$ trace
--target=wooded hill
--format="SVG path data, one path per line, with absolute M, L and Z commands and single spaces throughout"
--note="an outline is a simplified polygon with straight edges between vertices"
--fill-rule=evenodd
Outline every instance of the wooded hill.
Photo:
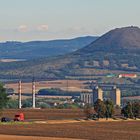
M 131 26 L 131 27 L 118 28 L 110 31 L 99 38 L 95 41 L 85 47 L 74 52 L 69 54 L 55 57 L 51 58 L 35 59 L 31 61 L 25 62 L 20 62 L 5 64 L 0 65 L 1 72 L 0 73 L 1 76 L 16 77 L 22 76 L 23 77 L 31 77 L 34 75 L 39 78 L 64 78 L 67 76 L 85 75 L 103 73 L 107 73 L 112 72 L 112 70 L 116 72 L 119 71 L 136 72 L 140 72 L 140 28 Z

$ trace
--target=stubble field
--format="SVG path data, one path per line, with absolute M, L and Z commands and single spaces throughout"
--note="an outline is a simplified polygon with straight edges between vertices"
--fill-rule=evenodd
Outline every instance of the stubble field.
M 0 140 L 11 140 L 11 138 L 18 140 L 54 140 L 52 139 L 60 140 L 58 139 L 63 140 L 62 138 L 64 138 L 64 140 L 73 139 L 80 139 L 101 140 L 139 140 L 140 138 L 140 121 L 131 120 L 131 121 L 122 120 L 116 121 L 111 120 L 105 121 L 107 120 L 99 121 L 84 121 L 83 118 L 85 118 L 85 114 L 84 114 L 83 110 L 77 109 L 74 110 L 70 109 L 37 109 L 23 109 L 21 110 L 4 110 L 2 116 L 8 117 L 12 119 L 17 112 L 23 112 L 25 115 L 26 122 L 30 122 L 29 123 L 25 123 L 15 124 L 14 123 L 10 124 L 0 124 Z M 13 135 L 12 137 L 10 136 Z M 14 136 L 19 136 L 17 137 Z
M 63 90 L 72 91 L 80 91 L 84 90 L 85 85 L 83 83 L 87 81 L 71 80 L 56 80 L 54 81 L 44 81 L 36 82 L 36 92 L 40 90 L 40 89 L 53 88 L 59 88 Z M 28 82 L 24 82 L 23 84 L 22 82 L 22 93 L 32 93 L 32 83 L 30 82 L 26 83 Z M 5 85 L 6 88 L 13 88 L 16 94 L 17 92 L 18 94 L 18 82 L 16 83 L 10 83 Z
M 84 122 L 70 123 L 48 124 L 38 124 L 18 125 L 0 125 L 0 134 L 7 135 L 29 136 L 33 136 L 37 138 L 36 139 L 39 137 L 44 137 L 44 139 L 50 137 L 50 139 L 53 138 L 59 138 L 63 140 L 62 138 L 81 139 L 100 140 L 139 140 L 140 138 L 140 122 L 138 121 L 131 121 L 111 122 L 95 122 L 88 121 Z

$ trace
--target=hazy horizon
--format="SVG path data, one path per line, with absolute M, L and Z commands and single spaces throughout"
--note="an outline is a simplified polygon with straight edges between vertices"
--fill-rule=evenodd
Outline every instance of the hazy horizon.
M 100 36 L 106 32 L 112 29 L 120 27 L 131 26 L 136 26 L 140 27 L 140 20 L 137 18 L 140 14 L 140 8 L 139 10 L 140 0 L 131 1 L 133 0 L 122 0 L 124 1 L 119 0 L 115 1 L 116 0 L 106 0 L 108 1 L 102 0 L 103 1 L 95 0 L 65 0 L 41 0 L 37 1 L 33 0 L 26 0 L 22 1 L 16 0 L 8 1 L 10 0 L 0 0 L 0 16 L 1 20 L 0 25 L 0 42 L 11 41 L 21 41 L 23 42 L 37 40 L 48 40 L 65 39 L 69 39 L 82 36 Z

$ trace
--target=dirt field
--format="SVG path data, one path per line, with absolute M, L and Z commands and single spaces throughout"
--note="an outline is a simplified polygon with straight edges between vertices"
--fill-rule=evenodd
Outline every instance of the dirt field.
M 140 138 L 140 121 L 132 121 L 112 122 L 94 122 L 89 121 L 85 122 L 73 123 L 53 124 L 38 124 L 18 125 L 0 125 L 0 134 L 5 135 L 9 135 L 28 136 L 38 136 L 36 137 L 37 139 L 35 140 L 38 140 L 38 137 L 46 137 L 42 140 L 47 139 L 45 140 L 49 139 L 47 137 L 58 138 L 62 139 L 63 140 L 62 138 L 84 139 L 99 140 L 139 140 Z M 28 138 L 31 140 L 30 137 Z M 7 140 L 9 139 L 4 139 Z
M 140 100 L 140 96 L 134 96 L 130 97 L 124 97 L 121 99 L 126 100 Z
M 74 139 L 81 139 L 102 140 L 139 140 L 140 138 L 140 121 L 116 121 L 108 120 L 94 121 L 74 120 L 77 118 L 81 118 L 81 119 L 85 117 L 83 111 L 78 109 L 74 110 L 68 109 L 60 109 L 62 110 L 56 109 L 24 109 L 20 110 L 5 110 L 2 115 L 8 117 L 13 118 L 16 112 L 22 112 L 25 114 L 25 118 L 27 121 L 31 121 L 31 123 L 9 124 L 5 124 L 7 125 L 0 124 L 0 140 L 19 140 L 17 139 L 24 140 L 70 140 L 67 138 Z M 117 113 L 119 113 L 118 110 Z M 13 135 L 12 137 L 10 136 Z M 27 137 L 22 137 L 25 136 Z
M 37 137 L 33 136 L 23 136 L 9 135 L 0 135 L 0 139 L 3 140 L 81 140 L 79 139 L 64 138 L 59 138 L 45 137 L 39 137 L 35 136 Z
M 21 112 L 24 113 L 26 121 L 27 120 L 61 120 L 82 119 L 86 117 L 85 112 L 84 114 L 84 110 L 80 109 L 6 109 L 8 110 L 3 110 L 2 115 L 3 117 L 7 117 L 12 119 L 14 116 L 16 114 Z M 116 117 L 121 117 L 121 111 L 120 109 L 116 109 L 114 115 Z
M 7 117 L 12 119 L 16 113 L 18 113 L 23 112 L 25 116 L 25 119 L 28 120 L 58 120 L 69 119 L 84 118 L 85 116 L 84 111 L 79 109 L 20 109 L 22 110 L 14 109 L 10 109 L 8 110 L 4 110 L 2 114 L 3 117 Z
M 72 80 L 58 80 L 54 81 L 44 81 L 36 82 L 36 91 L 40 90 L 38 89 L 49 88 L 59 88 L 63 90 L 74 91 L 81 91 L 83 90 L 85 85 L 83 83 L 86 81 Z M 32 93 L 32 83 L 22 83 L 22 93 Z M 5 88 L 13 88 L 16 94 L 17 92 L 18 94 L 18 83 L 12 83 L 4 85 L 7 87 Z

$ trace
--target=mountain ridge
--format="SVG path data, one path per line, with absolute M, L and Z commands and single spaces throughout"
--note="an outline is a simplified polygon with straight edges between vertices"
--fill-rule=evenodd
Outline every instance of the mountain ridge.
M 93 41 L 97 39 L 99 37 L 90 36 L 87 36 L 83 37 L 79 37 L 71 39 L 52 40 L 48 41 L 36 41 L 24 42 L 8 41 L 4 43 L 0 43 L 0 59 L 4 58 L 11 59 L 31 59 L 43 57 L 49 57 L 54 56 L 61 55 L 72 52 L 89 44 Z
M 94 51 L 98 50 L 101 51 L 107 49 L 107 48 L 113 50 L 113 49 L 116 50 L 119 48 L 119 50 L 122 49 L 122 50 L 129 49 L 136 49 L 140 48 L 140 28 L 138 27 L 132 26 L 128 26 L 130 27 L 126 27 L 118 28 L 114 29 L 106 33 L 90 44 L 86 47 L 82 49 L 79 50 L 85 50 L 83 51 L 94 49 L 93 52 Z M 94 45 L 94 48 L 93 47 Z
M 34 74 L 38 77 L 49 78 L 65 78 L 68 76 L 84 75 L 83 76 L 91 74 L 98 74 L 98 73 L 103 74 L 105 69 L 107 74 L 110 71 L 115 71 L 121 72 L 119 71 L 134 72 L 140 72 L 140 28 L 131 26 L 131 27 L 118 28 L 110 31 L 105 34 L 96 40 L 85 47 L 69 54 L 63 55 L 58 57 L 50 58 L 45 58 L 24 63 L 17 62 L 19 63 L 12 63 L 16 65 L 14 66 L 12 70 L 8 71 L 8 66 L 2 67 L 0 65 L 0 69 L 5 69 L 5 67 L 7 67 L 6 72 L 2 73 L 1 71 L 0 75 L 1 75 L 5 73 L 10 76 L 17 76 L 21 75 L 27 77 L 31 76 L 30 77 Z

